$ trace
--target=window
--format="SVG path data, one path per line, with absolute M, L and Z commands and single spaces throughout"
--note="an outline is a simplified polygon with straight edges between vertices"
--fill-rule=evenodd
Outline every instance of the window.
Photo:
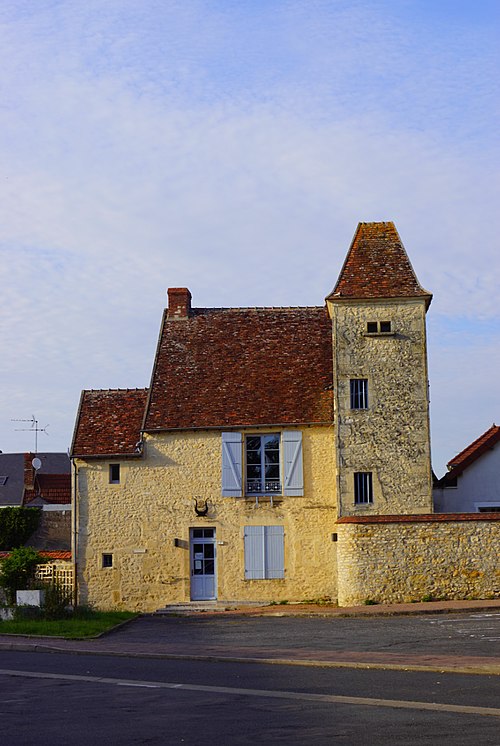
M 368 409 L 368 379 L 350 379 L 350 405 L 351 409 Z
M 270 495 L 303 496 L 302 437 L 301 431 L 284 431 L 280 433 L 250 434 L 244 436 L 238 432 L 222 432 L 222 495 L 228 497 Z
M 245 579 L 275 579 L 284 578 L 284 526 L 244 526 L 244 535 Z
M 111 568 L 113 565 L 113 555 L 110 553 L 103 553 L 102 556 L 102 568 Z
M 263 435 L 254 435 L 246 436 L 245 441 L 246 464 L 245 469 L 246 484 L 245 488 L 246 494 L 281 494 L 280 467 L 280 437 L 278 433 Z
M 109 464 L 109 483 L 114 484 L 120 483 L 120 464 Z
M 382 321 L 378 322 L 375 321 L 371 322 L 367 322 L 367 334 L 387 333 L 391 333 L 391 321 Z
M 368 504 L 373 503 L 373 497 L 372 474 L 371 472 L 356 472 L 354 475 L 354 500 L 355 504 Z

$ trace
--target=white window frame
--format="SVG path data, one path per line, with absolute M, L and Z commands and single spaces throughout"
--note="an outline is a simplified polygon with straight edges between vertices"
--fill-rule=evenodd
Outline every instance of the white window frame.
M 244 444 L 245 452 L 245 493 L 250 496 L 257 495 L 282 495 L 282 462 L 283 458 L 281 438 L 280 433 L 272 432 L 271 433 L 245 434 Z M 278 460 L 277 464 L 274 463 L 266 464 L 266 439 L 273 438 L 278 440 L 278 448 L 267 449 L 274 452 L 278 451 Z M 260 463 L 250 464 L 248 461 L 248 453 L 254 451 L 258 449 L 250 449 L 247 444 L 251 438 L 259 439 Z M 277 467 L 277 478 L 267 479 L 266 470 L 267 465 L 273 467 Z M 258 478 L 248 476 L 248 469 L 255 466 L 259 468 L 261 476 Z

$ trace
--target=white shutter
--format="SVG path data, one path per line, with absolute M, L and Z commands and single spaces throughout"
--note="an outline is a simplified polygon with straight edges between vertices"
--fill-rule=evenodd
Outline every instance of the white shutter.
M 264 540 L 264 526 L 245 526 L 244 531 L 244 549 L 245 571 L 245 579 L 263 579 L 265 575 Z
M 284 578 L 284 526 L 265 526 L 265 577 L 269 579 Z
M 237 432 L 222 432 L 222 496 L 229 497 L 242 497 L 242 434 Z
M 304 495 L 303 476 L 302 453 L 302 431 L 284 431 L 282 435 L 284 470 L 284 494 L 288 496 L 300 496 Z

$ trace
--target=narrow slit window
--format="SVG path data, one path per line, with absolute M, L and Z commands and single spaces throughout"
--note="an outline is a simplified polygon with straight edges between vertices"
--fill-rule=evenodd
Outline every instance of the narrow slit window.
M 350 405 L 351 409 L 368 409 L 368 379 L 350 379 Z
M 373 503 L 373 497 L 372 472 L 356 472 L 354 475 L 354 501 L 357 505 Z
M 113 566 L 113 555 L 110 553 L 103 553 L 102 556 L 102 568 L 112 568 Z
M 120 484 L 120 464 L 110 464 L 109 469 L 109 484 Z

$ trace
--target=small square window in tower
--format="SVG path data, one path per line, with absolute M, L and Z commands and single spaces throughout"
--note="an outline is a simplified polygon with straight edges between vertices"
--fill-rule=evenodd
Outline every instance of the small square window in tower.
M 390 333 L 391 331 L 391 322 L 389 321 L 381 321 L 380 324 L 380 332 L 383 333 Z
M 373 495 L 372 472 L 356 472 L 354 475 L 354 501 L 356 505 L 365 504 L 369 504 L 373 503 Z
M 110 553 L 103 553 L 102 556 L 102 567 L 103 569 L 108 568 L 112 568 L 113 566 L 113 555 Z
M 368 379 L 350 379 L 350 409 L 368 409 Z

